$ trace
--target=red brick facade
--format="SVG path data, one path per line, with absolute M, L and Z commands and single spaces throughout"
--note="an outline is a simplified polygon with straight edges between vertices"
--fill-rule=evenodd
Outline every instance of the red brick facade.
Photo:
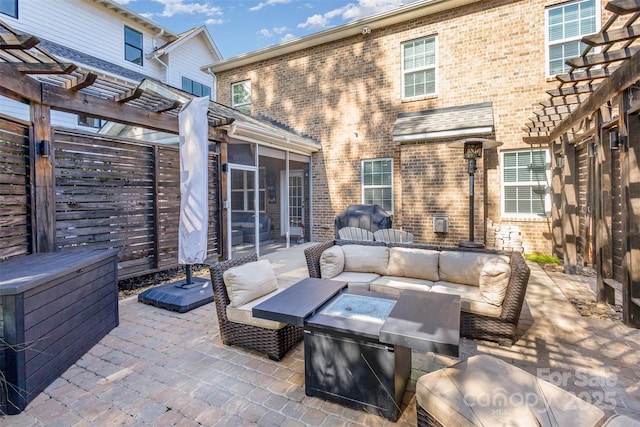
M 555 80 L 546 78 L 545 47 L 545 8 L 561 2 L 544 0 L 495 0 L 480 2 L 343 39 L 217 73 L 219 103 L 230 104 L 232 83 L 248 79 L 252 81 L 252 114 L 271 117 L 313 137 L 322 143 L 322 151 L 313 155 L 313 240 L 332 238 L 334 216 L 349 205 L 361 203 L 361 163 L 363 159 L 394 158 L 394 228 L 403 228 L 414 234 L 417 242 L 455 245 L 468 237 L 468 173 L 461 149 L 450 148 L 445 144 L 456 139 L 419 141 L 401 144 L 392 142 L 392 130 L 398 113 L 419 111 L 487 102 L 492 102 L 495 131 L 488 136 L 504 143 L 498 150 L 529 148 L 523 141 L 523 127 L 549 89 L 556 87 Z M 495 223 L 521 227 L 525 252 L 551 253 L 551 218 L 516 219 L 501 215 L 500 151 L 486 151 L 478 166 L 475 189 L 475 240 L 483 242 L 487 217 Z M 401 43 L 430 35 L 437 35 L 437 94 L 408 101 L 402 99 Z M 449 233 L 433 233 L 433 214 L 449 215 Z

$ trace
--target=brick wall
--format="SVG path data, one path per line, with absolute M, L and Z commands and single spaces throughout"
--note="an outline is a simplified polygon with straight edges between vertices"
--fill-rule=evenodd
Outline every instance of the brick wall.
M 529 148 L 522 141 L 524 124 L 545 97 L 545 90 L 556 87 L 556 82 L 545 77 L 545 7 L 561 2 L 540 0 L 517 1 L 494 0 L 480 2 L 461 8 L 372 31 L 370 35 L 359 35 L 217 74 L 219 102 L 230 103 L 230 86 L 234 82 L 251 78 L 253 113 L 272 117 L 319 140 L 323 150 L 313 156 L 313 240 L 334 237 L 333 223 L 335 215 L 351 204 L 361 203 L 360 171 L 361 160 L 388 157 L 394 158 L 394 227 L 401 227 L 414 234 L 417 242 L 452 244 L 468 239 L 468 173 L 461 151 L 448 148 L 444 139 L 399 145 L 392 142 L 391 134 L 397 113 L 465 105 L 492 101 L 495 129 L 494 137 L 505 144 L 498 149 Z M 476 179 L 475 241 L 484 241 L 485 220 L 489 218 L 495 223 L 519 226 L 522 231 L 523 244 L 527 251 L 551 253 L 549 221 L 545 218 L 521 220 L 502 218 L 498 151 L 486 152 L 479 164 Z M 401 100 L 401 42 L 437 34 L 438 76 L 438 95 L 410 101 Z M 432 219 L 434 214 L 449 215 L 450 231 L 445 235 L 433 233 Z

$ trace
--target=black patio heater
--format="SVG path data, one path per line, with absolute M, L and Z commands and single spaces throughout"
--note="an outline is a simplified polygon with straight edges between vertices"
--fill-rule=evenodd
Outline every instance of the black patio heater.
M 464 149 L 464 158 L 468 163 L 469 185 L 469 240 L 459 243 L 459 247 L 476 248 L 483 248 L 484 244 L 474 241 L 474 176 L 477 169 L 477 159 L 482 158 L 482 150 L 495 148 L 503 144 L 500 142 L 479 138 L 467 138 L 462 140 L 457 141 L 447 144 L 450 147 Z

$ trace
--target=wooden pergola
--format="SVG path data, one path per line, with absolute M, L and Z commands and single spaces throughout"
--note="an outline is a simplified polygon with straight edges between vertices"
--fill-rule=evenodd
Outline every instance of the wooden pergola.
M 39 39 L 33 35 L 21 34 L 0 20 L 0 95 L 30 105 L 30 120 L 33 124 L 31 141 L 51 141 L 52 135 L 51 110 L 83 115 L 137 127 L 175 134 L 179 133 L 178 115 L 181 108 L 193 95 L 187 93 L 151 79 L 136 83 L 92 70 L 83 69 L 73 64 L 63 62 L 39 46 Z M 34 252 L 50 252 L 56 249 L 54 169 L 51 156 L 33 156 L 33 204 L 36 208 L 34 226 Z M 210 101 L 208 112 L 210 142 L 220 144 L 220 161 L 226 162 L 227 133 L 219 127 L 232 124 L 238 114 L 235 110 Z M 222 181 L 220 191 L 225 192 L 226 186 Z M 221 179 L 226 181 L 226 176 L 222 174 Z
M 597 272 L 598 300 L 611 303 L 615 302 L 615 291 L 622 293 L 623 317 L 626 324 L 640 327 L 640 124 L 637 115 L 640 110 L 640 0 L 612 0 L 604 7 L 611 14 L 597 34 L 583 37 L 582 42 L 587 46 L 579 57 L 566 61 L 570 72 L 557 76 L 558 88 L 547 91 L 548 99 L 543 101 L 523 129 L 526 134 L 524 141 L 530 144 L 551 147 L 554 175 L 552 185 L 554 197 L 552 214 L 554 225 L 554 244 L 564 259 L 565 268 L 570 272 L 575 271 L 577 263 L 577 240 L 584 239 Z M 579 208 L 581 213 L 588 212 L 588 230 L 582 230 L 578 213 Z M 586 200 L 580 200 L 579 186 L 588 189 Z M 619 203 L 612 204 L 612 197 L 619 194 Z

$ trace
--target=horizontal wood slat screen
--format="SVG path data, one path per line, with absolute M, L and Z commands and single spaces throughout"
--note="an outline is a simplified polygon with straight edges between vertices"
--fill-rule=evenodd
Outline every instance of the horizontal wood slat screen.
M 179 170 L 179 152 L 177 147 L 141 143 L 98 135 L 56 129 L 54 134 L 56 202 L 56 241 L 59 248 L 82 245 L 87 245 L 93 248 L 120 248 L 118 270 L 119 278 L 123 279 L 157 271 L 177 267 L 179 213 L 180 209 Z M 208 252 L 211 257 L 218 254 L 219 217 L 218 212 L 218 156 L 214 153 L 209 153 L 209 239 Z
M 29 254 L 33 249 L 32 222 L 31 171 L 29 153 L 29 127 L 0 117 L 0 260 L 15 256 Z

